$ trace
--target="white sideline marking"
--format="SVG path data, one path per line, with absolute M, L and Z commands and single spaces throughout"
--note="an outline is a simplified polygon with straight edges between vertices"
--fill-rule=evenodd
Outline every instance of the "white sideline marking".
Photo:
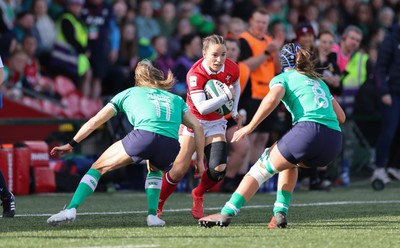
M 345 205 L 349 205 L 372 204 L 396 204 L 400 203 L 400 200 L 389 200 L 385 201 L 349 201 L 327 202 L 306 203 L 292 204 L 291 203 L 291 207 L 298 207 L 319 206 L 324 206 Z M 146 214 L 148 210 L 142 210 L 138 211 L 131 211 L 109 212 L 89 212 L 77 213 L 77 215 L 108 215 L 131 214 Z M 244 206 L 243 209 L 249 209 L 272 208 L 273 204 L 269 205 L 254 205 Z M 16 217 L 33 217 L 50 216 L 53 214 L 17 214 Z M 162 212 L 190 212 L 192 208 L 184 208 L 180 209 L 166 209 Z M 206 210 L 219 210 L 223 207 L 204 208 Z
M 83 248 L 145 248 L 160 247 L 160 245 L 156 244 L 139 244 L 137 245 L 118 246 L 98 246 L 82 247 Z

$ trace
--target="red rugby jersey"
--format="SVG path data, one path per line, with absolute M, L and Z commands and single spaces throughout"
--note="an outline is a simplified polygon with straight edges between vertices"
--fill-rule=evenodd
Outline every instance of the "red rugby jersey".
M 201 91 L 204 92 L 204 87 L 207 82 L 211 79 L 216 79 L 229 86 L 236 82 L 239 77 L 239 69 L 238 65 L 234 62 L 228 59 L 226 59 L 225 63 L 221 70 L 215 73 L 210 70 L 207 67 L 205 63 L 204 58 L 202 58 L 196 62 L 195 62 L 187 74 L 186 80 L 187 82 L 187 97 L 186 102 L 188 106 L 190 111 L 199 119 L 204 120 L 216 120 L 221 118 L 222 116 L 217 114 L 213 112 L 205 115 L 201 115 L 193 103 L 191 98 L 191 94 L 198 93 Z

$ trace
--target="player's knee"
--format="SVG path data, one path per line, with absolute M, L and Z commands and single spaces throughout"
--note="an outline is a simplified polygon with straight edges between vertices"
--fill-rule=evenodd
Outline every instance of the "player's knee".
M 269 176 L 268 174 L 269 174 L 268 172 L 260 162 L 256 162 L 250 169 L 246 175 L 249 176 L 253 177 L 258 183 L 259 187 L 271 177 L 273 175 Z
M 211 168 L 210 167 L 207 171 L 209 178 L 214 181 L 221 181 L 224 177 L 226 173 L 226 170 L 220 171 L 216 171 L 215 169 Z
M 260 186 L 278 172 L 275 168 L 270 160 L 269 155 L 268 149 L 266 149 L 264 153 L 261 157 L 260 160 L 255 163 L 251 168 L 247 174 L 248 175 L 252 177 L 258 182 L 259 186 Z
M 227 155 L 227 146 L 226 142 L 220 141 L 219 142 L 215 142 L 210 144 L 205 147 L 205 154 L 208 160 L 208 170 L 207 172 L 210 179 L 215 181 L 219 181 L 223 179 L 225 175 L 226 171 Z

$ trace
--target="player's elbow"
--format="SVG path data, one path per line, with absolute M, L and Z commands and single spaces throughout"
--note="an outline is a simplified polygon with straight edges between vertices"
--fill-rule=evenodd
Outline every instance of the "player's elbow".
M 196 134 L 200 134 L 198 133 L 202 134 L 204 132 L 203 127 L 199 121 L 193 117 L 193 119 L 189 121 L 182 123 L 185 125 L 189 128 L 193 130 L 195 133 Z
M 281 99 L 282 98 L 277 97 L 279 96 L 273 95 L 267 95 L 266 99 L 265 100 L 265 101 L 268 107 L 269 106 L 274 106 L 274 107 L 278 105 Z
M 338 120 L 340 124 L 344 124 L 346 120 L 346 115 L 343 113 L 337 116 L 338 118 Z
M 208 110 L 207 112 L 205 108 L 199 108 L 197 109 L 198 111 L 201 115 L 205 115 L 210 113 Z

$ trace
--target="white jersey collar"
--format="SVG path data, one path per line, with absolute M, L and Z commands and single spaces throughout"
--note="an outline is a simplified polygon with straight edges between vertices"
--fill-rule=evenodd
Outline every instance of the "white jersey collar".
M 224 72 L 225 67 L 225 63 L 218 72 L 214 72 L 209 69 L 206 63 L 206 61 L 207 60 L 203 59 L 202 64 L 203 68 L 204 68 L 208 75 L 217 74 L 221 72 Z

